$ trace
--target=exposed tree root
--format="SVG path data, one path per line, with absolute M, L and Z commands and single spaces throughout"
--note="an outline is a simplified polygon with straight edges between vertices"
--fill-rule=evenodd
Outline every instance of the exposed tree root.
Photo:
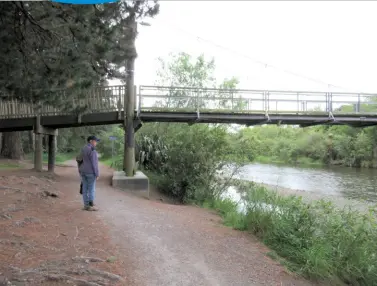
M 75 278 L 67 275 L 56 275 L 50 274 L 52 275 L 46 274 L 48 275 L 45 275 L 46 280 L 53 281 L 66 281 L 73 282 L 75 285 L 80 286 L 101 286 L 101 285 L 95 282 L 91 282 L 86 280 L 80 279 Z
M 22 270 L 20 268 L 10 267 L 12 271 L 12 277 L 8 277 L 9 281 L 19 282 L 30 281 L 38 282 L 45 281 L 64 281 L 79 286 L 103 286 L 112 285 L 116 282 L 123 281 L 121 276 L 109 272 L 91 268 L 89 268 L 91 262 L 105 262 L 103 259 L 95 257 L 74 257 L 71 262 L 67 261 L 55 262 L 51 262 L 38 268 Z
M 92 275 L 96 275 L 104 278 L 107 279 L 114 281 L 118 281 L 122 279 L 120 276 L 112 273 L 96 269 L 88 269 L 89 274 Z
M 15 188 L 7 186 L 0 186 L 0 190 L 9 190 L 13 191 L 20 192 L 24 193 L 25 191 L 21 189 L 17 188 Z
M 85 257 L 81 256 L 79 257 L 74 257 L 71 259 L 77 262 L 89 263 L 90 262 L 104 262 L 106 261 L 100 258 L 94 257 Z

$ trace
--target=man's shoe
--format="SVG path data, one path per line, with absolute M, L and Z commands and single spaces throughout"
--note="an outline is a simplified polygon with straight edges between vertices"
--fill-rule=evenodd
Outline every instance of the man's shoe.
M 87 210 L 87 212 L 90 208 L 90 206 L 85 206 L 84 205 L 83 210 Z
M 89 211 L 98 211 L 98 208 L 94 206 L 90 206 L 89 209 Z

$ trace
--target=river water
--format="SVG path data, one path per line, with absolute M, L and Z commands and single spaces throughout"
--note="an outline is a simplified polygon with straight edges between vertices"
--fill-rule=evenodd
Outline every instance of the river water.
M 347 198 L 353 199 L 359 201 L 365 201 L 377 203 L 377 169 L 361 169 L 342 167 L 323 167 L 317 168 L 299 167 L 295 167 L 267 164 L 259 164 L 255 163 L 243 167 L 238 177 L 243 180 L 253 181 L 258 183 L 262 183 L 283 188 L 303 191 L 304 192 L 310 192 L 318 196 L 329 196 Z

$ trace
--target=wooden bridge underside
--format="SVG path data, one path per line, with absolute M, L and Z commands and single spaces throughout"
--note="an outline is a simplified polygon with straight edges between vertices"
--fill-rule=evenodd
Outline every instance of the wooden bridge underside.
M 210 123 L 237 124 L 249 126 L 267 124 L 278 124 L 299 125 L 303 127 L 325 124 L 334 125 L 342 124 L 357 127 L 364 127 L 377 125 L 377 115 L 371 115 L 353 114 L 349 115 L 315 114 L 275 114 L 253 113 L 240 113 L 206 112 L 201 113 L 193 112 L 175 112 L 153 111 L 146 111 L 139 113 L 135 120 L 138 124 L 142 122 L 170 122 L 194 124 L 197 123 Z M 123 110 L 120 115 L 118 111 L 111 111 L 109 112 L 103 112 L 83 114 L 82 116 L 72 115 L 46 115 L 40 117 L 40 125 L 54 129 L 84 126 L 119 124 L 123 123 Z M 23 117 L 21 118 L 16 118 L 0 119 L 0 132 L 32 130 L 36 121 L 35 117 Z

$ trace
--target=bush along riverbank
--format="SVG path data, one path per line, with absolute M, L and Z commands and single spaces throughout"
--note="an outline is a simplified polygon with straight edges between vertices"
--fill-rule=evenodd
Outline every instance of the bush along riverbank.
M 245 209 L 240 213 L 238 203 L 228 199 L 217 198 L 207 202 L 203 205 L 217 210 L 224 218 L 224 223 L 237 229 L 249 231 L 261 239 L 272 251 L 270 255 L 286 265 L 288 269 L 314 280 L 330 281 L 332 286 L 340 282 L 352 285 L 377 285 L 377 226 L 376 213 L 371 209 L 368 214 L 363 214 L 349 208 L 340 209 L 335 207 L 332 203 L 322 200 L 309 203 L 303 202 L 301 198 L 296 196 L 282 196 L 277 193 L 257 184 L 245 182 L 239 182 L 238 187 L 244 196 Z
M 232 135 L 232 142 L 242 141 L 244 149 L 249 151 L 251 161 L 256 161 L 262 163 L 278 163 L 308 165 L 339 165 L 351 167 L 377 168 L 377 127 L 372 127 L 360 129 L 347 126 L 317 126 L 306 128 L 298 128 L 294 126 L 272 126 L 261 126 L 249 128 L 243 128 Z

